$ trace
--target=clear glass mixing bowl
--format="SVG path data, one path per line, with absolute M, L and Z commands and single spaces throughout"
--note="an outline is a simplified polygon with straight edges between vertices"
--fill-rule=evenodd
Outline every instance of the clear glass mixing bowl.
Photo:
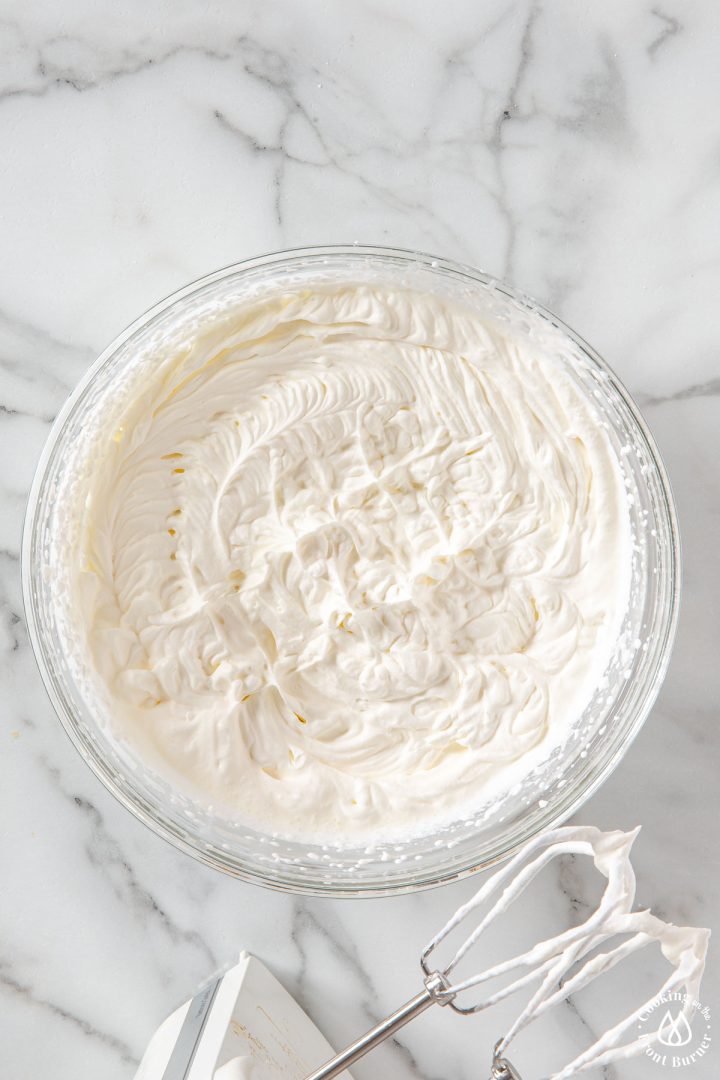
M 679 594 L 679 554 L 677 524 L 668 479 L 654 443 L 633 401 L 614 373 L 588 345 L 551 313 L 510 287 L 470 267 L 415 252 L 373 247 L 347 246 L 286 251 L 238 263 L 191 284 L 154 307 L 119 336 L 96 361 L 59 414 L 41 458 L 30 494 L 23 544 L 23 586 L 30 637 L 47 691 L 69 736 L 94 772 L 117 798 L 150 828 L 199 860 L 238 877 L 278 889 L 339 896 L 382 894 L 417 889 L 460 877 L 503 858 L 540 831 L 559 823 L 579 808 L 618 764 L 649 712 L 666 671 L 676 623 Z M 105 728 L 63 645 L 62 569 L 54 555 L 54 537 L 63 525 L 58 496 L 78 474 L 78 455 L 87 452 L 87 431 L 105 426 L 113 407 L 113 389 L 132 372 L 139 375 L 155 362 L 158 344 L 185 337 L 210 314 L 221 308 L 295 287 L 342 280 L 408 286 L 463 302 L 554 350 L 595 404 L 601 422 L 605 423 L 627 479 L 633 535 L 631 602 L 605 684 L 576 723 L 569 739 L 503 799 L 429 836 L 353 848 L 302 843 L 263 833 L 213 815 L 151 771 Z

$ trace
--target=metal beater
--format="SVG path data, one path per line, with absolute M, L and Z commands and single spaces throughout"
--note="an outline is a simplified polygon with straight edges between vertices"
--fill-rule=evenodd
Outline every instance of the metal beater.
M 423 977 L 423 991 L 309 1076 L 305 1080 L 331 1080 L 432 1005 L 446 1006 L 463 1015 L 479 1012 L 539 981 L 539 985 L 505 1036 L 495 1044 L 489 1080 L 521 1080 L 520 1074 L 504 1054 L 518 1032 L 556 1003 L 562 1001 L 636 951 L 657 940 L 673 970 L 660 991 L 547 1080 L 564 1080 L 588 1069 L 641 1053 L 659 1036 L 659 1028 L 626 1043 L 620 1042 L 630 1026 L 664 995 L 684 986 L 687 999 L 682 1011 L 688 1018 L 697 999 L 710 932 L 706 930 L 676 927 L 659 920 L 648 911 L 632 912 L 635 896 L 635 875 L 628 855 L 638 831 L 604 833 L 593 827 L 567 827 L 554 830 L 535 839 L 485 882 L 472 899 L 462 906 L 425 948 L 420 960 Z M 549 862 L 563 854 L 588 854 L 607 882 L 598 906 L 581 925 L 571 928 L 488 970 L 452 984 L 451 973 L 497 917 L 522 893 Z M 429 960 L 438 947 L 468 916 L 486 906 L 486 912 L 446 965 L 436 971 Z M 491 979 L 517 972 L 517 976 L 501 989 L 473 1003 L 463 1004 L 457 999 Z M 601 946 L 622 934 L 631 936 L 603 952 Z

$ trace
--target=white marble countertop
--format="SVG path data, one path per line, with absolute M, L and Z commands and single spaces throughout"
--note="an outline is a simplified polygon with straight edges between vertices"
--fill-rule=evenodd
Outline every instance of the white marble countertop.
M 4 271 L 0 284 L 0 658 L 3 699 L 0 766 L 0 1074 L 9 1080 L 129 1079 L 155 1025 L 243 945 L 266 961 L 338 1045 L 415 991 L 417 950 L 475 884 L 469 881 L 415 896 L 356 902 L 301 899 L 268 893 L 207 870 L 159 840 L 116 803 L 81 761 L 56 720 L 36 670 L 23 623 L 19 578 L 20 525 L 35 464 L 59 405 L 103 345 L 155 300 L 207 271 L 264 251 L 309 243 L 365 241 L 424 249 L 474 263 L 515 283 L 558 312 L 606 356 L 641 403 L 668 465 L 678 501 L 684 545 L 684 599 L 679 635 L 666 684 L 645 728 L 617 771 L 583 809 L 580 820 L 608 827 L 644 826 L 636 846 L 640 900 L 675 922 L 714 926 L 720 890 L 718 842 L 718 523 L 720 519 L 720 378 L 717 311 L 720 292 L 720 24 L 713 0 L 544 4 L 500 0 L 301 2 L 183 3 L 2 0 L 0 18 L 0 240 Z M 483 1080 L 500 1020 L 488 1016 L 463 1020 L 437 1009 L 356 1069 L 357 1079 Z M 582 1045 L 614 999 L 610 989 L 567 1007 L 528 1038 L 527 1073 L 554 1046 L 557 1061 Z M 587 878 L 568 863 L 551 880 L 540 904 L 508 933 L 538 933 L 545 917 L 575 918 L 587 901 Z M 647 1062 L 604 1071 L 605 1080 L 661 1077 L 666 1071 Z M 700 1064 L 671 1072 L 699 1080 L 720 1074 L 720 1044 Z M 711 955 L 703 1002 L 718 1006 L 718 967 Z

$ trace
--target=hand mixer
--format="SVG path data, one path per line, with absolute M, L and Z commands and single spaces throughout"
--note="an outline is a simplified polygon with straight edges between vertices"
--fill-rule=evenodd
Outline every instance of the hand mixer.
M 637 832 L 603 832 L 593 827 L 565 827 L 548 832 L 530 843 L 506 865 L 485 882 L 472 899 L 462 906 L 425 948 L 420 958 L 424 988 L 412 999 L 339 1054 L 307 1076 L 305 1080 L 331 1080 L 432 1005 L 446 1006 L 463 1015 L 479 1012 L 539 982 L 517 1019 L 494 1048 L 490 1080 L 522 1080 L 504 1053 L 521 1029 L 553 1006 L 571 995 L 636 951 L 656 942 L 673 970 L 659 991 L 548 1080 L 564 1080 L 581 1072 L 641 1053 L 660 1035 L 660 1027 L 623 1044 L 623 1035 L 664 995 L 684 986 L 685 994 L 682 1012 L 689 1019 L 696 1002 L 707 950 L 709 930 L 677 927 L 663 922 L 647 911 L 632 912 L 635 896 L 635 876 L 628 856 Z M 484 972 L 453 983 L 449 976 L 499 915 L 524 892 L 534 878 L 552 859 L 564 854 L 588 854 L 607 882 L 597 907 L 585 921 Z M 436 971 L 430 961 L 439 945 L 474 913 L 489 908 L 446 965 Z M 497 977 L 516 975 L 505 986 L 473 1003 L 464 1003 L 466 993 Z M 624 935 L 620 943 L 613 945 L 611 939 Z
M 170 1016 L 157 1030 L 144 1055 L 136 1080 L 297 1080 L 324 1080 L 341 1075 L 349 1080 L 348 1067 L 434 1003 L 462 1014 L 477 1013 L 524 989 L 529 1000 L 494 1050 L 490 1080 L 521 1080 L 505 1054 L 513 1038 L 533 1020 L 644 946 L 657 942 L 672 971 L 657 994 L 549 1079 L 565 1080 L 586 1070 L 643 1052 L 661 1033 L 666 1017 L 657 1029 L 623 1044 L 627 1029 L 657 1003 L 661 996 L 685 987 L 681 1014 L 688 1020 L 697 1000 L 710 931 L 675 927 L 654 917 L 649 911 L 633 912 L 635 878 L 629 856 L 636 832 L 601 832 L 593 827 L 565 827 L 538 837 L 484 883 L 430 942 L 420 957 L 424 984 L 416 996 L 341 1053 L 308 1075 L 311 1066 L 332 1054 L 331 1047 L 297 1003 L 257 959 L 242 953 L 238 964 L 218 976 Z M 589 855 L 606 881 L 601 899 L 585 921 L 480 974 L 453 981 L 453 972 L 495 921 L 555 857 L 565 854 Z M 438 964 L 436 949 L 473 916 L 477 923 L 446 964 Z M 499 977 L 508 980 L 501 988 L 483 995 L 482 986 Z

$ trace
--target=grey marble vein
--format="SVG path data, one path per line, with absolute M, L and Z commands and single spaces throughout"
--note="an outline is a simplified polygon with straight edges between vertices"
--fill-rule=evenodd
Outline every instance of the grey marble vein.
M 665 47 L 670 40 L 675 37 L 683 31 L 683 26 L 679 19 L 675 16 L 664 12 L 658 7 L 652 7 L 652 13 L 660 23 L 660 28 L 658 33 L 649 44 L 647 47 L 647 51 L 652 60 L 655 60 L 659 51 Z
M 517 122 L 519 110 L 518 98 L 524 86 L 533 57 L 533 34 L 540 12 L 539 4 L 533 3 L 530 7 L 524 24 L 518 48 L 518 56 L 501 108 L 498 113 L 488 145 L 494 157 L 498 183 L 497 203 L 506 224 L 507 236 L 502 273 L 505 278 L 512 280 L 515 271 L 514 261 L 519 223 L 510 203 L 504 170 L 503 155 L 507 125 Z
M 669 394 L 654 395 L 647 392 L 641 392 L 637 395 L 637 399 L 643 408 L 649 408 L 669 403 L 700 398 L 714 398 L 720 396 L 720 376 L 701 383 L 696 383 L 681 388 Z
M 581 1036 L 581 1050 L 596 1041 L 601 1033 L 587 1021 L 573 997 L 569 997 L 563 1003 L 566 1021 L 572 1023 L 574 1027 L 579 1029 Z M 616 1067 L 611 1065 L 600 1067 L 595 1073 L 604 1080 L 617 1080 L 618 1072 Z
M 120 1039 L 95 1027 L 86 1020 L 53 1003 L 37 996 L 31 986 L 22 983 L 6 972 L 4 964 L 0 960 L 0 990 L 19 997 L 32 1008 L 50 1013 L 54 1017 L 79 1029 L 83 1036 L 94 1041 L 98 1041 L 118 1056 L 124 1064 L 136 1066 L 138 1062 L 129 1047 Z
M 50 779 L 65 799 L 71 800 L 85 825 L 85 833 L 89 835 L 85 842 L 85 853 L 90 864 L 108 883 L 118 899 L 125 908 L 131 908 L 145 931 L 152 927 L 162 932 L 171 943 L 181 943 L 189 945 L 199 953 L 210 974 L 221 966 L 204 937 L 198 931 L 184 929 L 176 923 L 154 895 L 142 884 L 115 837 L 111 835 L 97 806 L 90 799 L 66 790 L 60 771 L 38 755 Z
M 377 987 L 362 961 L 353 942 L 345 940 L 345 936 L 331 928 L 329 920 L 319 918 L 310 910 L 305 902 L 297 901 L 294 906 L 291 940 L 299 955 L 300 963 L 294 989 L 298 999 L 311 1014 L 317 1014 L 317 1004 L 307 986 L 307 975 L 312 952 L 317 950 L 317 939 L 320 938 L 344 973 L 344 980 L 350 979 L 359 992 L 356 1013 L 358 1026 L 352 1037 L 360 1036 L 364 1031 L 378 1023 L 387 1013 L 377 1006 Z M 407 1045 L 403 1035 L 397 1035 L 367 1058 L 368 1069 L 382 1056 L 383 1068 L 404 1068 L 408 1076 L 422 1080 L 442 1080 L 439 1076 L 425 1070 Z M 416 971 L 407 973 L 410 978 L 415 977 L 415 984 L 411 984 L 406 997 L 413 996 L 420 987 L 419 967 Z M 401 1005 L 402 1001 L 398 999 L 387 1008 L 388 1013 Z

